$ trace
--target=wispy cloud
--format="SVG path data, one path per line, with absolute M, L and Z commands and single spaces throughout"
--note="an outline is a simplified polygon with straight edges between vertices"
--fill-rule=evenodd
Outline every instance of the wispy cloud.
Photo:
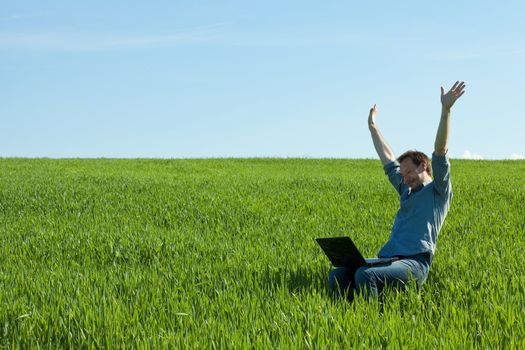
M 86 51 L 100 51 L 152 47 L 160 47 L 189 44 L 212 43 L 228 46 L 241 47 L 277 47 L 350 46 L 367 46 L 368 42 L 358 33 L 347 33 L 328 28 L 316 30 L 311 28 L 305 29 L 271 29 L 235 31 L 235 25 L 230 22 L 222 22 L 213 24 L 180 30 L 174 33 L 155 35 L 126 35 L 111 33 L 97 33 L 69 32 L 65 30 L 54 31 L 8 32 L 0 33 L 0 49 L 46 50 L 51 51 L 81 52 Z M 376 40 L 374 46 L 380 45 Z
M 0 17 L 0 22 L 4 22 L 17 21 L 36 18 L 46 17 L 52 14 L 51 12 L 37 12 L 35 13 L 26 13 L 14 14 Z
M 525 159 L 525 155 L 523 154 L 512 153 L 510 157 L 511 160 L 523 160 Z
M 518 56 L 525 55 L 525 49 L 521 48 L 513 48 L 509 49 L 497 48 L 487 49 L 479 50 L 475 49 L 454 51 L 455 52 L 434 53 L 429 56 L 430 59 L 440 61 L 463 61 L 476 60 L 490 58 L 501 57 Z
M 215 40 L 219 35 L 216 28 L 222 25 L 222 22 L 218 24 L 184 30 L 172 34 L 150 35 L 124 35 L 107 33 L 93 34 L 89 35 L 87 34 L 56 32 L 41 33 L 25 32 L 0 33 L 0 49 L 46 50 L 51 51 L 82 52 L 102 51 L 126 49 L 164 47 L 209 42 Z
M 465 150 L 462 155 L 461 158 L 464 159 L 481 160 L 485 158 L 481 155 L 475 153 L 471 153 L 469 150 Z

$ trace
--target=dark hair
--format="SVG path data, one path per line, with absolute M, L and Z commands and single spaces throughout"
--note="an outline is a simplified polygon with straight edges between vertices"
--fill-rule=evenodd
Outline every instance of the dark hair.
M 400 163 L 406 159 L 408 158 L 412 160 L 412 161 L 417 167 L 421 164 L 425 164 L 426 166 L 426 172 L 431 176 L 432 176 L 432 172 L 431 161 L 427 155 L 423 153 L 416 150 L 408 150 L 396 159 Z

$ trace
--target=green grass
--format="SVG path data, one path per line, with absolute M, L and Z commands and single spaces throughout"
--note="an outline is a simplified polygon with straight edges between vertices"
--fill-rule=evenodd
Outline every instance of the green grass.
M 438 241 L 438 248 L 429 277 L 420 292 L 413 287 L 404 293 L 387 291 L 383 299 L 368 302 L 358 298 L 352 304 L 332 298 L 326 284 L 330 264 L 313 240 L 317 236 L 351 235 L 365 255 L 373 256 L 387 239 L 399 200 L 376 160 L 253 159 L 153 160 L 88 160 L 0 159 L 0 348 L 286 348 L 448 348 L 525 348 L 525 264 L 522 257 L 525 250 L 525 161 L 452 161 L 453 204 Z

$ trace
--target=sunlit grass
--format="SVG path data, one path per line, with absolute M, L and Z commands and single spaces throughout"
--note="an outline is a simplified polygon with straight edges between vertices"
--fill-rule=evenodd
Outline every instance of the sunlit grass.
M 438 242 L 438 249 L 428 280 L 420 291 L 413 288 L 404 293 L 388 292 L 379 300 L 368 302 L 358 299 L 352 304 L 333 298 L 327 287 L 328 261 L 314 242 L 314 237 L 350 235 L 365 254 L 372 257 L 386 240 L 399 202 L 378 161 L 362 160 L 248 159 L 163 160 L 84 160 L 0 159 L 0 348 L 68 347 L 73 348 L 157 347 L 190 348 L 268 348 L 377 347 L 525 348 L 525 267 L 522 256 L 525 249 L 525 161 L 452 161 L 453 203 Z

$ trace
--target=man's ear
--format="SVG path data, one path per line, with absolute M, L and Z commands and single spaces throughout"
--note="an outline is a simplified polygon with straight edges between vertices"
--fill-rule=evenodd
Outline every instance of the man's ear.
M 427 168 L 427 164 L 425 163 L 420 163 L 420 164 L 417 168 L 418 173 L 421 173 L 426 172 Z

